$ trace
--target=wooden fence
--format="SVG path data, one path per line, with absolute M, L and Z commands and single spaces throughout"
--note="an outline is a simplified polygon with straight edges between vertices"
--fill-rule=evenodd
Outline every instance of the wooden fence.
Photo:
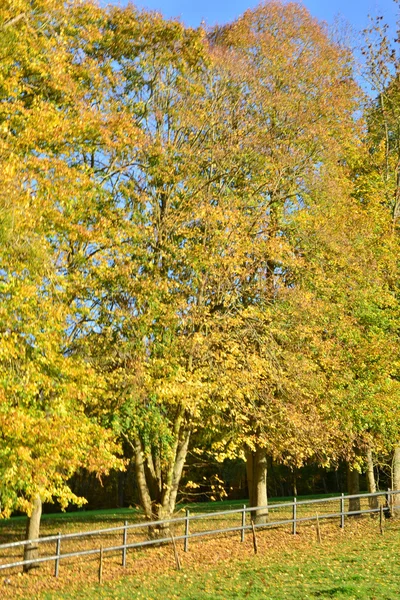
M 125 521 L 124 525 L 81 532 L 45 536 L 34 540 L 13 542 L 0 545 L 0 570 L 4 573 L 8 570 L 27 565 L 54 562 L 54 576 L 58 578 L 61 561 L 70 558 L 89 556 L 100 556 L 100 575 L 102 571 L 103 555 L 107 553 L 120 553 L 122 567 L 126 566 L 127 554 L 130 550 L 171 543 L 174 547 L 176 556 L 176 542 L 183 542 L 183 551 L 188 553 L 190 540 L 217 535 L 238 533 L 240 541 L 244 542 L 246 531 L 251 531 L 254 538 L 256 529 L 287 526 L 291 526 L 291 531 L 295 536 L 299 524 L 315 521 L 319 529 L 319 522 L 324 519 L 338 519 L 340 528 L 344 528 L 346 517 L 360 515 L 377 513 L 390 515 L 395 505 L 396 496 L 400 491 L 386 491 L 371 494 L 344 495 L 319 499 L 298 501 L 295 497 L 292 502 L 274 503 L 266 507 L 249 507 L 245 505 L 236 509 L 197 514 L 191 514 L 187 508 L 184 516 L 160 521 L 132 523 Z M 6 555 L 24 549 L 25 546 L 41 546 L 47 553 L 31 560 L 24 560 Z M 93 547 L 77 551 L 65 551 L 67 544 L 82 538 L 93 540 Z M 268 511 L 269 518 L 267 523 L 253 523 L 252 516 L 255 511 Z M 349 502 L 357 499 L 361 502 L 358 510 L 349 510 Z M 148 534 L 149 528 L 161 532 L 161 536 L 149 539 Z M 112 544 L 106 545 L 111 538 Z M 272 519 L 273 514 L 278 518 Z M 370 500 L 376 498 L 375 503 Z

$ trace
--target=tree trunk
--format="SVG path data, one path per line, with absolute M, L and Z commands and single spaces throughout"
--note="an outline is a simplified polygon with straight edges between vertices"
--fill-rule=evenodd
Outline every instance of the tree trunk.
M 394 450 L 393 460 L 392 467 L 392 490 L 400 490 L 400 446 L 396 446 Z M 393 516 L 400 517 L 400 494 L 393 495 Z
M 33 540 L 39 538 L 41 515 L 42 513 L 42 502 L 40 496 L 38 495 L 34 498 L 33 505 L 33 509 L 30 517 L 28 517 L 26 532 L 26 540 Z M 28 544 L 24 546 L 24 560 L 30 560 L 37 559 L 39 555 L 39 545 L 36 543 L 32 544 Z M 23 566 L 23 571 L 26 572 L 33 568 L 38 567 L 38 563 L 31 563 Z
M 146 519 L 150 521 L 163 520 L 172 518 L 175 508 L 177 494 L 188 450 L 190 431 L 185 424 L 182 413 L 177 415 L 174 425 L 174 434 L 175 440 L 168 464 L 161 468 L 162 457 L 156 454 L 159 449 L 155 446 L 145 452 L 142 440 L 138 436 L 131 444 L 134 450 L 135 471 L 142 507 L 145 513 Z M 149 537 L 154 538 L 169 537 L 169 525 L 161 525 L 157 526 L 151 525 L 149 529 Z
M 347 484 L 348 494 L 351 495 L 355 494 L 359 494 L 360 490 L 359 483 L 359 472 L 352 468 L 348 463 L 347 468 Z M 360 511 L 360 498 L 350 498 L 349 501 L 349 512 L 356 511 Z
M 152 507 L 152 500 L 150 495 L 148 483 L 146 477 L 144 462 L 145 461 L 142 442 L 138 436 L 132 445 L 134 450 L 135 473 L 140 497 L 141 505 L 145 513 L 146 518 L 151 521 L 154 517 Z
M 368 449 L 366 455 L 367 467 L 366 476 L 367 474 L 367 479 L 368 493 L 376 493 L 376 485 L 374 471 L 374 467 L 372 450 Z M 368 501 L 370 509 L 378 509 L 378 499 L 375 495 L 374 497 L 369 497 Z
M 174 460 L 170 465 L 165 478 L 166 482 L 161 491 L 161 502 L 157 506 L 158 519 L 163 520 L 172 518 L 175 510 L 177 494 L 187 454 L 190 436 L 190 430 L 183 430 L 179 433 L 179 437 L 175 447 Z M 152 529 L 151 533 L 152 537 L 157 537 L 161 538 L 170 536 L 169 524 L 162 524 L 158 527 Z
M 249 493 L 249 502 L 251 507 L 266 507 L 259 510 L 252 511 L 251 515 L 255 523 L 266 523 L 268 519 L 267 478 L 267 457 L 265 449 L 258 447 L 254 452 L 250 451 L 246 451 L 246 464 L 247 478 Z
M 166 492 L 163 502 L 163 507 L 165 512 L 172 516 L 175 510 L 177 494 L 187 454 L 190 437 L 190 430 L 183 430 L 179 437 L 179 441 L 176 448 L 175 459 L 174 463 L 171 469 L 171 475 L 168 479 Z
M 297 486 L 297 469 L 295 470 L 293 470 L 293 496 L 296 497 L 297 497 L 298 493 Z

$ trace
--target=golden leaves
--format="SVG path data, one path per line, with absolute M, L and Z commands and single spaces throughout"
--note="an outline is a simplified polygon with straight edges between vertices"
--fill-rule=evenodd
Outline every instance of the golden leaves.
M 102 472 L 115 465 L 111 435 L 88 418 L 113 426 L 129 440 L 141 434 L 149 459 L 152 451 L 167 473 L 183 430 L 206 428 L 225 437 L 214 449 L 222 456 L 261 444 L 275 456 L 299 466 L 314 453 L 326 461 L 340 449 L 340 424 L 349 424 L 348 444 L 370 427 L 379 428 L 365 409 L 369 400 L 383 414 L 384 397 L 393 394 L 392 411 L 397 403 L 397 386 L 390 383 L 389 350 L 394 353 L 397 300 L 389 287 L 387 272 L 397 278 L 397 268 L 389 256 L 398 246 L 391 241 L 380 199 L 379 177 L 367 163 L 353 115 L 358 92 L 349 74 L 350 58 L 302 6 L 272 2 L 246 12 L 235 24 L 208 36 L 156 15 L 138 12 L 134 7 L 102 9 L 89 4 L 73 6 L 42 0 L 32 12 L 29 2 L 21 0 L 17 6 L 28 18 L 8 25 L 0 50 L 9 48 L 1 75 L 0 158 L 4 182 L 0 198 L 0 295 L 0 376 L 3 413 L 18 417 L 18 426 L 8 425 L 9 450 L 22 463 L 19 473 L 5 458 L 12 489 L 29 494 L 41 487 L 66 502 L 70 497 L 65 481 L 81 465 Z M 9 3 L 0 9 L 5 24 L 13 18 Z M 375 159 L 381 163 L 385 149 L 378 146 Z M 33 464 L 41 473 L 40 481 L 33 476 Z M 67 435 L 77 440 L 74 448 L 69 447 Z

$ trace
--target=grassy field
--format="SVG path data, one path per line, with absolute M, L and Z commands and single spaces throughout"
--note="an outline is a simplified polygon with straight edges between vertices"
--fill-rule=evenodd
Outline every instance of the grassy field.
M 103 587 L 97 586 L 99 555 L 61 560 L 59 579 L 53 577 L 54 563 L 47 563 L 25 576 L 12 569 L 8 573 L 0 572 L 0 595 L 2 599 L 47 600 L 85 598 L 165 600 L 178 598 L 182 600 L 229 599 L 243 598 L 256 599 L 317 598 L 380 599 L 394 600 L 400 597 L 400 568 L 397 557 L 400 546 L 400 521 L 386 520 L 384 536 L 380 534 L 379 517 L 364 516 L 363 518 L 346 518 L 345 530 L 340 530 L 338 518 L 328 521 L 321 520 L 322 544 L 317 543 L 315 524 L 305 523 L 298 525 L 298 535 L 292 536 L 290 525 L 257 532 L 259 551 L 255 557 L 251 532 L 247 532 L 242 544 L 238 532 L 212 537 L 191 539 L 189 553 L 184 553 L 181 541 L 177 545 L 184 570 L 177 572 L 172 546 L 168 545 L 128 551 L 128 565 L 122 569 L 120 552 L 105 553 Z M 106 511 L 89 511 L 44 516 L 41 536 L 60 531 L 64 533 L 100 529 L 122 524 L 126 519 L 130 524 L 142 519 L 140 513 L 132 508 Z M 122 535 L 118 532 L 95 537 L 62 541 L 62 552 L 77 551 L 93 547 L 120 545 Z M 2 542 L 13 541 L 24 536 L 25 519 L 15 518 L 0 523 L 0 538 Z M 190 530 L 236 525 L 239 514 L 192 522 Z M 190 505 L 191 514 L 241 507 L 243 502 Z M 336 512 L 339 500 L 335 499 L 330 503 L 299 507 L 300 511 Z M 270 510 L 270 518 L 290 518 L 290 506 Z M 0 557 L 1 563 L 14 556 L 18 560 L 21 549 L 11 549 Z M 41 555 L 54 553 L 54 543 L 41 549 Z M 131 542 L 136 540 L 134 532 L 129 534 Z M 146 529 L 139 535 L 146 536 Z
M 321 545 L 307 537 L 294 544 L 281 545 L 275 553 L 267 548 L 255 556 L 246 548 L 242 559 L 220 557 L 218 566 L 186 564 L 181 572 L 171 571 L 161 575 L 154 573 L 141 574 L 106 583 L 102 587 L 92 586 L 74 590 L 68 593 L 59 592 L 44 594 L 41 598 L 48 600 L 63 599 L 132 599 L 226 600 L 241 599 L 258 600 L 267 599 L 271 600 L 321 598 L 380 600 L 395 600 L 400 597 L 400 567 L 398 559 L 398 550 L 400 546 L 400 527 L 394 522 L 387 525 L 384 537 L 377 532 L 376 520 L 362 523 L 354 523 L 343 533 L 336 532 L 336 538 L 329 536 Z
M 144 521 L 142 512 L 135 508 L 119 508 L 87 511 L 83 510 L 71 512 L 43 514 L 41 524 L 41 536 L 53 535 L 61 532 L 62 534 L 118 526 L 123 526 L 125 519 L 130 524 Z M 235 500 L 233 501 L 224 501 L 193 503 L 186 505 L 178 506 L 175 517 L 181 517 L 185 515 L 185 507 L 190 508 L 190 514 L 209 513 L 243 508 L 244 500 Z M 0 520 L 0 544 L 25 539 L 26 516 L 19 516 L 8 519 Z M 271 521 L 275 518 L 290 518 L 291 514 L 290 510 L 279 509 L 279 512 L 275 511 L 273 504 L 293 501 L 292 497 L 270 499 L 271 504 L 270 511 Z M 203 522 L 197 521 L 192 527 L 192 531 L 209 528 L 212 521 L 212 527 L 223 526 L 227 517 Z M 299 497 L 298 500 L 324 498 L 324 495 Z M 229 518 L 235 524 L 239 524 L 241 517 L 233 515 Z M 321 510 L 332 510 L 327 503 Z M 177 529 L 176 535 L 180 534 Z
M 162 600 L 232 600 L 237 599 L 266 600 L 338 598 L 336 599 L 397 600 L 400 596 L 400 567 L 398 559 L 400 544 L 400 523 L 394 520 L 386 520 L 384 535 L 380 534 L 379 519 L 366 517 L 361 519 L 348 519 L 344 531 L 340 530 L 337 523 L 321 522 L 322 544 L 318 543 L 314 524 L 300 526 L 298 536 L 292 536 L 287 528 L 260 531 L 257 535 L 259 549 L 258 554 L 254 555 L 251 533 L 242 545 L 237 535 L 193 541 L 187 554 L 183 553 L 181 545 L 177 547 L 183 566 L 181 571 L 176 571 L 172 547 L 166 546 L 136 551 L 129 553 L 127 569 L 123 570 L 115 556 L 107 558 L 104 563 L 104 581 L 102 586 L 97 585 L 98 559 L 61 567 L 59 580 L 52 577 L 52 570 L 43 567 L 26 575 L 14 573 L 1 585 L 1 599 L 15 598 L 27 600 L 99 599 Z

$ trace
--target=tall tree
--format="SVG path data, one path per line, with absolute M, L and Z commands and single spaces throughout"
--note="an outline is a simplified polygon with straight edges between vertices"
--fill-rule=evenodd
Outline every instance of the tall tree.
M 398 443 L 399 435 L 395 400 L 397 399 L 396 388 L 399 379 L 398 370 L 398 309 L 399 291 L 398 287 L 399 275 L 397 258 L 399 249 L 400 181 L 400 139 L 399 122 L 400 98 L 398 38 L 394 42 L 390 38 L 389 24 L 385 24 L 382 17 L 378 17 L 365 32 L 365 45 L 363 52 L 365 58 L 364 73 L 372 94 L 372 99 L 367 103 L 365 112 L 367 125 L 366 146 L 367 150 L 358 175 L 360 180 L 364 182 L 363 191 L 365 196 L 371 204 L 375 204 L 375 209 L 380 218 L 382 235 L 380 253 L 386 260 L 385 278 L 387 288 L 393 297 L 393 303 L 385 311 L 394 343 L 392 355 L 387 366 L 388 377 L 392 388 L 391 397 L 393 408 L 385 412 L 389 420 L 387 432 L 387 443 L 384 447 L 386 451 L 393 449 L 392 472 L 392 488 L 399 489 L 400 483 L 400 452 Z
M 75 470 L 84 466 L 100 474 L 119 463 L 114 457 L 115 446 L 111 434 L 86 417 L 85 408 L 96 396 L 97 382 L 84 361 L 67 355 L 65 334 L 68 326 L 68 307 L 53 245 L 57 232 L 53 227 L 58 210 L 67 192 L 63 186 L 68 185 L 77 193 L 83 190 L 75 173 L 67 171 L 55 156 L 54 151 L 71 123 L 61 117 L 68 111 L 71 58 L 60 31 L 67 15 L 60 3 L 43 0 L 32 7 L 31 2 L 19 2 L 19 13 L 15 14 L 15 6 L 6 2 L 0 10 L 2 69 L 0 73 L 1 121 L 0 154 L 3 182 L 0 200 L 0 301 L 0 416 L 2 436 L 0 446 L 1 494 L 1 513 L 7 517 L 16 507 L 32 517 L 28 535 L 37 536 L 42 502 L 58 500 L 64 509 L 69 502 L 83 503 L 69 488 L 68 480 Z M 35 552 L 27 546 L 26 558 L 34 558 Z
M 100 413 L 107 413 L 117 431 L 131 445 L 142 503 L 147 518 L 169 517 L 174 509 L 178 486 L 187 451 L 192 421 L 199 418 L 198 403 L 204 397 L 206 386 L 196 360 L 195 328 L 191 309 L 197 294 L 195 277 L 188 257 L 190 244 L 198 244 L 197 197 L 203 185 L 196 173 L 201 134 L 197 119 L 205 117 L 200 112 L 201 74 L 205 69 L 206 61 L 200 33 L 184 29 L 183 25 L 129 8 L 109 11 L 101 42 L 81 47 L 83 63 L 104 62 L 103 85 L 88 85 L 85 100 L 88 110 L 95 114 L 100 109 L 108 117 L 101 130 L 93 129 L 94 139 L 84 139 L 75 146 L 74 162 L 88 165 L 91 179 L 98 184 L 100 199 L 86 210 L 74 212 L 73 218 L 85 225 L 86 239 L 81 238 L 76 245 L 73 260 L 65 265 L 75 312 L 71 338 L 71 351 L 85 356 L 108 383 Z M 68 231 L 63 240 L 63 260 L 68 258 Z
M 258 489 L 265 489 L 265 452 L 275 453 L 280 446 L 275 434 L 283 414 L 293 418 L 292 425 L 303 445 L 297 452 L 300 464 L 311 450 L 304 453 L 304 446 L 312 448 L 313 427 L 304 435 L 310 422 L 308 409 L 317 410 L 310 400 L 312 385 L 311 381 L 305 394 L 300 393 L 305 363 L 300 354 L 296 336 L 298 328 L 285 304 L 288 298 L 298 296 L 297 305 L 305 293 L 301 266 L 307 249 L 300 244 L 313 242 L 295 234 L 303 213 L 321 214 L 328 206 L 338 228 L 344 212 L 335 213 L 333 197 L 320 203 L 318 199 L 340 179 L 347 146 L 356 133 L 353 117 L 358 92 L 352 77 L 351 57 L 347 51 L 331 40 L 326 30 L 304 8 L 292 3 L 269 2 L 245 13 L 237 22 L 214 31 L 211 36 L 212 45 L 221 52 L 231 74 L 243 83 L 242 120 L 251 123 L 253 135 L 244 142 L 249 155 L 259 156 L 246 176 L 254 183 L 242 197 L 242 212 L 247 215 L 247 228 L 241 232 L 247 243 L 246 278 L 240 281 L 237 321 L 243 320 L 242 332 L 253 335 L 257 326 L 263 330 L 261 343 L 247 345 L 241 340 L 241 348 L 248 352 L 251 345 L 258 359 L 258 367 L 248 369 L 250 381 L 257 372 L 258 382 L 252 392 L 248 393 L 241 411 L 248 423 L 244 430 L 248 432 L 249 457 L 253 461 L 258 455 L 260 472 L 252 478 Z M 237 395 L 243 396 L 243 376 L 239 367 L 233 376 L 237 381 Z M 265 495 L 257 502 L 257 492 L 256 488 L 249 494 L 256 505 L 265 503 Z M 282 318 L 287 335 L 278 334 Z M 310 356 L 309 369 L 317 369 L 315 360 Z M 309 301 L 309 311 L 315 310 L 318 302 Z M 237 331 L 237 322 L 233 325 L 234 337 Z M 246 358 L 240 356 L 239 362 L 246 363 Z M 253 324 L 256 313 L 259 325 Z

